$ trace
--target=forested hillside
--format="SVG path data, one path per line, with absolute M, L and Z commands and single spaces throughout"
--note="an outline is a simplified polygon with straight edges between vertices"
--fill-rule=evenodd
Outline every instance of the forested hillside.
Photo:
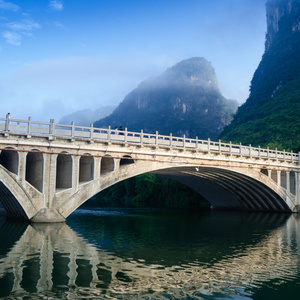
M 250 95 L 246 103 L 240 107 L 231 124 L 227 126 L 221 136 L 223 140 L 230 141 L 258 146 L 269 146 L 274 148 L 298 151 L 300 148 L 300 2 L 289 0 L 269 0 L 266 5 L 268 29 L 266 37 L 265 52 L 251 82 Z

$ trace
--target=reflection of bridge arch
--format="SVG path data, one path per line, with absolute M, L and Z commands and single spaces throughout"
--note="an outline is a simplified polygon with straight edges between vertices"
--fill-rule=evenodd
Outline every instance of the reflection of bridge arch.
M 17 185 L 22 189 L 39 216 L 32 221 L 62 221 L 83 203 L 97 193 L 118 182 L 143 173 L 152 172 L 172 177 L 192 187 L 207 198 L 214 207 L 253 210 L 298 212 L 300 205 L 300 178 L 299 155 L 275 150 L 256 148 L 215 142 L 165 136 L 160 136 L 141 133 L 131 133 L 125 130 L 123 135 L 114 134 L 111 129 L 100 129 L 71 126 L 71 129 L 63 129 L 65 125 L 60 125 L 57 129 L 53 121 L 49 124 L 39 123 L 35 128 L 30 120 L 25 127 L 20 120 L 13 126 L 14 120 L 10 120 L 9 125 L 11 130 L 0 136 L 1 153 L 0 160 L 2 166 L 11 174 L 11 178 L 15 181 L 13 185 L 8 182 L 5 176 L 0 178 L 3 185 L 13 194 L 14 185 Z M 23 215 L 32 216 L 32 212 L 26 211 L 27 207 L 17 194 L 15 198 L 25 210 Z M 44 126 L 49 126 L 46 132 Z
M 147 294 L 151 286 L 151 292 L 168 292 L 172 295 L 177 288 L 182 292 L 204 291 L 205 286 L 207 293 L 227 290 L 229 282 L 244 287 L 267 283 L 275 279 L 290 278 L 296 277 L 299 267 L 296 260 L 292 253 L 297 253 L 297 250 L 291 251 L 291 247 L 298 246 L 297 233 L 299 222 L 295 217 L 291 216 L 284 225 L 271 231 L 256 243 L 251 243 L 242 247 L 233 255 L 221 257 L 216 261 L 213 253 L 214 260 L 208 264 L 194 262 L 183 267 L 179 264 L 167 266 L 157 263 L 144 263 L 143 258 L 133 259 L 123 258 L 89 243 L 82 237 L 78 235 L 66 224 L 39 224 L 29 225 L 19 240 L 13 246 L 7 255 L 0 259 L 0 280 L 5 279 L 7 283 L 2 291 L 8 294 L 2 296 L 29 296 L 41 295 L 45 292 L 52 297 L 51 291 L 54 286 L 67 287 L 73 287 L 66 291 L 70 298 L 77 298 L 77 292 L 84 287 L 88 293 L 99 293 L 99 297 L 109 296 L 111 291 L 120 295 Z M 272 222 L 273 217 L 278 220 L 278 215 L 260 215 L 256 222 Z M 30 277 L 36 284 L 35 291 L 26 282 L 27 270 L 31 270 Z M 208 245 L 203 245 L 203 250 L 200 246 L 199 252 L 212 253 Z

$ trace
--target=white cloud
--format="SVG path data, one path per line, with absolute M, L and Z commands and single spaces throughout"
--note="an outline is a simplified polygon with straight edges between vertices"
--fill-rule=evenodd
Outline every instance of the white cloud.
M 8 44 L 17 46 L 21 45 L 21 35 L 15 32 L 7 31 L 6 31 L 2 33 L 2 35 L 6 40 L 6 41 Z
M 7 27 L 12 30 L 17 31 L 31 31 L 35 29 L 39 29 L 40 27 L 41 26 L 37 23 L 33 21 L 29 20 L 25 20 L 22 22 L 11 22 L 6 24 L 6 28 Z
M 50 8 L 53 10 L 58 11 L 62 11 L 63 9 L 63 5 L 62 1 L 56 0 L 51 0 L 49 4 Z
M 5 39 L 8 44 L 12 45 L 17 46 L 21 45 L 22 36 L 26 36 L 31 37 L 33 36 L 32 31 L 41 28 L 39 24 L 33 21 L 28 19 L 21 22 L 14 22 L 6 23 L 5 25 L 9 30 L 2 32 L 2 35 Z
M 8 10 L 13 11 L 17 11 L 21 8 L 19 6 L 14 4 L 10 2 L 7 2 L 3 0 L 0 0 L 0 9 Z

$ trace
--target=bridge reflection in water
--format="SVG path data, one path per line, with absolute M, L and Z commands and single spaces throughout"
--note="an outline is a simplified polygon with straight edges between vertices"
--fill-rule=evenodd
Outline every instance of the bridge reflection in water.
M 115 245 L 119 242 L 103 234 L 100 241 L 90 231 L 90 237 L 86 237 L 84 230 L 78 234 L 65 223 L 28 225 L 20 223 L 3 222 L 0 231 L 0 297 L 58 297 L 74 299 L 81 297 L 109 298 L 119 296 L 139 295 L 157 297 L 163 293 L 178 298 L 186 296 L 199 298 L 230 290 L 232 286 L 243 289 L 247 287 L 256 288 L 275 279 L 292 278 L 296 277 L 299 269 L 298 261 L 297 232 L 300 220 L 296 215 L 289 216 L 285 214 L 253 214 L 240 214 L 231 220 L 233 231 L 227 232 L 221 247 L 217 237 L 213 238 L 214 234 L 212 229 L 207 227 L 208 223 L 204 219 L 194 232 L 195 236 L 202 236 L 203 243 L 196 246 L 176 247 L 175 259 L 167 261 L 171 247 L 166 244 L 161 246 L 161 251 L 153 250 L 149 257 L 139 250 L 144 246 L 137 235 L 134 240 L 130 236 L 130 247 L 134 245 L 134 250 L 127 253 L 123 246 Z M 241 227 L 249 227 L 249 236 L 242 243 L 235 235 L 239 232 L 245 234 Z M 270 227 L 262 234 L 257 231 L 258 226 L 264 227 Z M 237 248 L 234 242 L 241 243 Z M 145 246 L 151 248 L 150 243 Z M 221 213 L 218 217 L 225 216 Z

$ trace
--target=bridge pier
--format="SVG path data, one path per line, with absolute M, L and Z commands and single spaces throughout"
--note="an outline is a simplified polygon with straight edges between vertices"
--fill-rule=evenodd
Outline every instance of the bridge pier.
M 52 223 L 65 222 L 66 220 L 56 209 L 50 208 L 42 208 L 32 219 L 31 217 L 31 222 L 36 223 Z

